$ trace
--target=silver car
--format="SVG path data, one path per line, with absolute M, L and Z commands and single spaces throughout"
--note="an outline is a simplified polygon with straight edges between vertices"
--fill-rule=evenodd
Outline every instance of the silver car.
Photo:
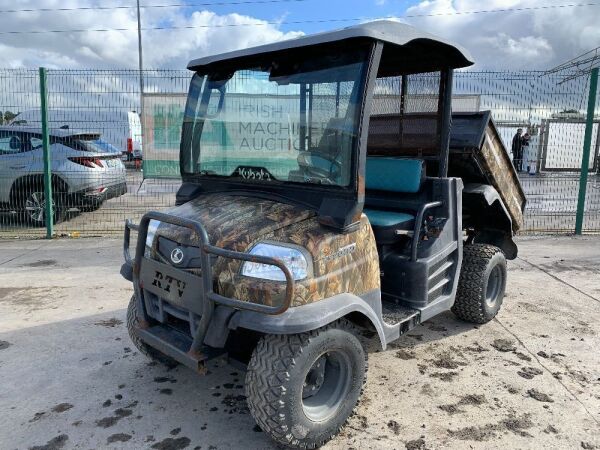
M 77 208 L 83 212 L 98 208 L 104 200 L 122 195 L 126 192 L 126 171 L 121 159 L 121 151 L 101 140 L 99 133 L 77 132 L 66 129 L 53 129 L 49 133 L 53 196 L 55 220 L 60 220 L 68 209 Z M 37 128 L 16 126 L 0 126 L 0 204 L 3 210 L 17 211 L 29 224 L 41 226 L 45 223 L 43 171 L 44 167 L 41 130 Z

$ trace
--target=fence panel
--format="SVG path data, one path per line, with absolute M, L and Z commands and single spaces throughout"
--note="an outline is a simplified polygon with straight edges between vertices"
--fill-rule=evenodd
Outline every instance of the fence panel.
M 48 70 L 48 109 L 54 193 L 53 197 L 56 213 L 54 230 L 57 235 L 102 235 L 121 232 L 125 218 L 139 219 L 147 210 L 161 210 L 174 204 L 175 194 L 180 184 L 178 177 L 167 179 L 143 179 L 143 148 L 140 115 L 140 71 L 117 70 Z M 21 74 L 14 71 L 3 71 L 6 76 L 0 79 L 0 108 L 20 113 L 12 124 L 21 124 L 34 141 L 41 128 L 41 116 L 39 106 L 39 90 L 34 84 L 38 82 L 37 71 L 31 71 L 32 83 L 22 87 Z M 10 204 L 5 207 L 0 216 L 1 236 L 29 235 L 43 236 L 43 221 L 22 220 L 22 204 Z M 145 89 L 153 93 L 185 93 L 191 75 L 188 71 L 147 71 L 143 73 Z M 27 176 L 33 186 L 30 190 L 43 192 L 41 181 L 41 148 L 32 150 L 32 164 L 17 175 Z M 7 179 L 1 190 L 6 191 L 11 180 Z M 3 94 L 14 91 L 13 100 Z M 6 165 L 4 161 L 0 161 L 2 168 Z
M 7 234 L 19 236 L 25 234 L 41 237 L 45 235 L 43 208 L 44 203 L 42 178 L 43 168 L 43 157 L 41 136 L 33 140 L 19 127 L 18 114 L 25 110 L 40 110 L 39 74 L 37 69 L 0 69 L 0 134 L 0 230 L 3 236 Z M 37 176 L 32 176 L 31 167 L 36 167 L 40 170 Z M 10 128 L 5 125 L 13 124 Z
M 524 133 L 529 133 L 528 145 L 524 146 L 522 152 L 520 178 L 528 201 L 526 209 L 524 232 L 572 233 L 574 230 L 583 142 L 585 116 L 588 94 L 588 77 L 581 77 L 561 84 L 567 73 L 559 73 L 548 75 L 535 71 L 511 72 L 475 72 L 468 71 L 456 73 L 454 93 L 479 95 L 481 110 L 490 110 L 506 147 L 513 158 L 519 155 L 513 155 L 511 149 L 512 140 L 518 128 L 522 128 Z M 600 194 L 597 175 L 589 175 L 584 226 L 584 232 L 600 232 Z M 594 137 L 590 168 L 597 172 L 598 168 L 593 162 L 597 160 L 598 150 L 597 142 Z
M 122 232 L 124 218 L 138 219 L 147 210 L 162 210 L 173 205 L 179 184 L 177 154 L 182 113 L 191 73 L 186 70 L 148 70 L 142 72 L 144 95 L 140 96 L 140 72 L 132 70 L 48 70 L 48 99 L 55 206 L 58 212 L 55 232 L 60 235 L 103 235 Z M 511 155 L 522 164 L 520 176 L 528 201 L 524 232 L 572 233 L 574 229 L 582 148 L 583 131 L 588 85 L 585 77 L 560 84 L 565 74 L 544 75 L 540 72 L 481 72 L 465 71 L 455 73 L 453 106 L 458 110 L 473 109 L 492 110 L 494 120 L 508 151 L 517 128 L 521 128 L 531 136 L 521 155 Z M 35 221 L 35 193 L 44 191 L 39 182 L 42 166 L 42 154 L 37 134 L 41 126 L 38 70 L 2 69 L 0 73 L 0 125 L 12 124 L 0 132 L 0 237 L 17 236 L 43 236 L 45 231 L 40 220 Z M 599 129 L 597 125 L 593 141 L 583 232 L 600 232 Z

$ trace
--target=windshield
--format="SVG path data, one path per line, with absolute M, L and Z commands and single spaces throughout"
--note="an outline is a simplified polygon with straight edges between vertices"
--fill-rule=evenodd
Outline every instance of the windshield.
M 181 169 L 183 175 L 214 176 L 251 180 L 322 184 L 346 186 L 351 184 L 354 150 L 357 145 L 359 118 L 366 68 L 367 48 L 359 48 L 332 55 L 314 56 L 304 61 L 271 58 L 268 63 L 241 70 L 193 76 L 184 117 L 181 151 Z

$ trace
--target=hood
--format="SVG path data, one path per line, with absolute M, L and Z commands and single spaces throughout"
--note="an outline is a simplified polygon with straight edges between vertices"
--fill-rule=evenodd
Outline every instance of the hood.
M 287 204 L 274 201 L 236 195 L 218 194 L 207 194 L 166 211 L 167 214 L 198 221 L 205 227 L 211 244 L 225 249 L 243 252 L 247 251 L 258 240 L 265 239 L 270 234 L 277 230 L 307 219 L 315 215 L 313 211 Z M 198 240 L 189 229 L 162 223 L 157 230 L 157 236 L 161 236 L 186 245 L 198 245 Z

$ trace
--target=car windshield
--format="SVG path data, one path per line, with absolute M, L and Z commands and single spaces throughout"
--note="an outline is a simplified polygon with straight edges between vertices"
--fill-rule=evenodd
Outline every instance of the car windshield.
M 366 46 L 322 56 L 315 55 L 305 60 L 288 60 L 271 56 L 268 63 L 257 62 L 255 66 L 241 70 L 214 72 L 193 75 L 184 117 L 181 151 L 181 169 L 183 175 L 212 176 L 228 177 L 245 180 L 324 184 L 346 186 L 350 184 L 358 133 L 360 108 L 362 99 L 368 52 Z

